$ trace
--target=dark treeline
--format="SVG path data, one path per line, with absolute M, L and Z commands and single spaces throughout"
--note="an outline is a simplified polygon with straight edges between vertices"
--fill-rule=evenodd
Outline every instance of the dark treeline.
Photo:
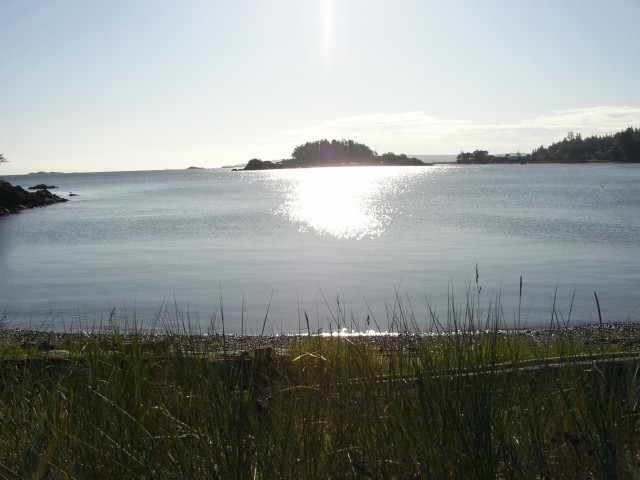
M 594 162 L 640 162 L 640 129 L 630 127 L 613 135 L 587 137 L 583 139 L 580 133 L 569 132 L 562 141 L 557 142 L 548 147 L 541 146 L 533 150 L 531 154 L 501 155 L 497 156 L 491 155 L 485 150 L 476 150 L 472 152 L 461 152 L 457 157 L 457 163 L 469 164 L 492 163 L 553 163 L 560 162 L 571 163 Z
M 324 165 L 328 163 L 358 163 L 369 159 L 376 156 L 376 152 L 366 145 L 349 140 L 334 140 L 329 141 L 324 139 L 303 144 L 295 147 L 292 154 L 292 161 L 297 164 L 309 166 L 314 165 Z
M 244 170 L 255 170 L 336 166 L 371 165 L 402 166 L 413 165 L 418 166 L 427 164 L 417 159 L 409 157 L 405 154 L 397 155 L 393 153 L 378 154 L 368 146 L 351 140 L 332 140 L 322 139 L 300 145 L 294 148 L 291 159 L 285 159 L 279 162 L 264 161 L 257 159 L 250 160 Z

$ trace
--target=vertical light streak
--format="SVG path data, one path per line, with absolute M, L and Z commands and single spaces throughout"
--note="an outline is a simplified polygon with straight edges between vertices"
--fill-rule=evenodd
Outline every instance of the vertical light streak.
M 325 64 L 328 64 L 331 54 L 332 26 L 332 0 L 322 0 L 322 10 L 323 32 L 323 38 L 324 56 Z

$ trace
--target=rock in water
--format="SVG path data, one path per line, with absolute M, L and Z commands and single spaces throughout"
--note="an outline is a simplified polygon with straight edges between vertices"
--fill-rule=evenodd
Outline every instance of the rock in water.
M 14 186 L 7 182 L 2 182 L 0 185 L 0 216 L 18 212 L 23 209 L 40 207 L 68 201 L 68 200 L 60 197 L 52 193 L 45 189 L 34 192 L 29 192 L 19 186 Z

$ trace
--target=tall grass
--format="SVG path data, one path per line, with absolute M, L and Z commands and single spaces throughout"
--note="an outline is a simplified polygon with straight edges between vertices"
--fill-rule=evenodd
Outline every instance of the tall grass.
M 46 354 L 33 345 L 14 342 L 6 331 L 0 352 L 0 478 L 261 478 L 437 478 L 640 478 L 640 461 L 638 355 L 610 355 L 609 347 L 577 337 L 558 324 L 548 336 L 505 335 L 499 300 L 484 312 L 472 294 L 463 309 L 452 303 L 443 322 L 431 311 L 434 334 L 408 333 L 375 341 L 368 338 L 304 336 L 289 339 L 284 350 L 247 352 L 222 351 L 200 338 L 189 335 L 187 324 L 165 332 L 161 338 L 147 337 L 135 330 L 73 337 Z M 390 310 L 389 324 L 411 326 L 413 313 L 400 299 Z

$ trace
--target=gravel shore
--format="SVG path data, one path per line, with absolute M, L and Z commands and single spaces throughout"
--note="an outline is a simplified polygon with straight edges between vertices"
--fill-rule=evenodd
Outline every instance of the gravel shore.
M 499 335 L 522 337 L 536 343 L 544 343 L 555 338 L 570 338 L 574 341 L 582 343 L 586 348 L 598 348 L 613 344 L 621 351 L 640 351 L 640 323 L 621 323 L 592 326 L 579 326 L 549 330 L 500 330 Z M 186 348 L 197 350 L 218 351 L 229 351 L 252 350 L 269 346 L 277 350 L 285 349 L 293 343 L 298 342 L 309 337 L 305 335 L 248 336 L 233 335 L 171 335 L 123 334 L 118 336 L 124 343 L 136 338 L 149 345 L 178 341 Z M 1 329 L 0 334 L 0 347 L 11 345 L 19 345 L 45 350 L 61 349 L 63 344 L 71 342 L 106 341 L 115 339 L 115 333 L 65 333 L 16 329 Z M 322 338 L 340 339 L 359 344 L 374 346 L 383 349 L 407 348 L 420 339 L 441 340 L 452 334 L 424 334 L 393 333 L 391 334 L 346 334 L 322 335 Z M 474 332 L 473 335 L 481 335 L 494 332 Z

